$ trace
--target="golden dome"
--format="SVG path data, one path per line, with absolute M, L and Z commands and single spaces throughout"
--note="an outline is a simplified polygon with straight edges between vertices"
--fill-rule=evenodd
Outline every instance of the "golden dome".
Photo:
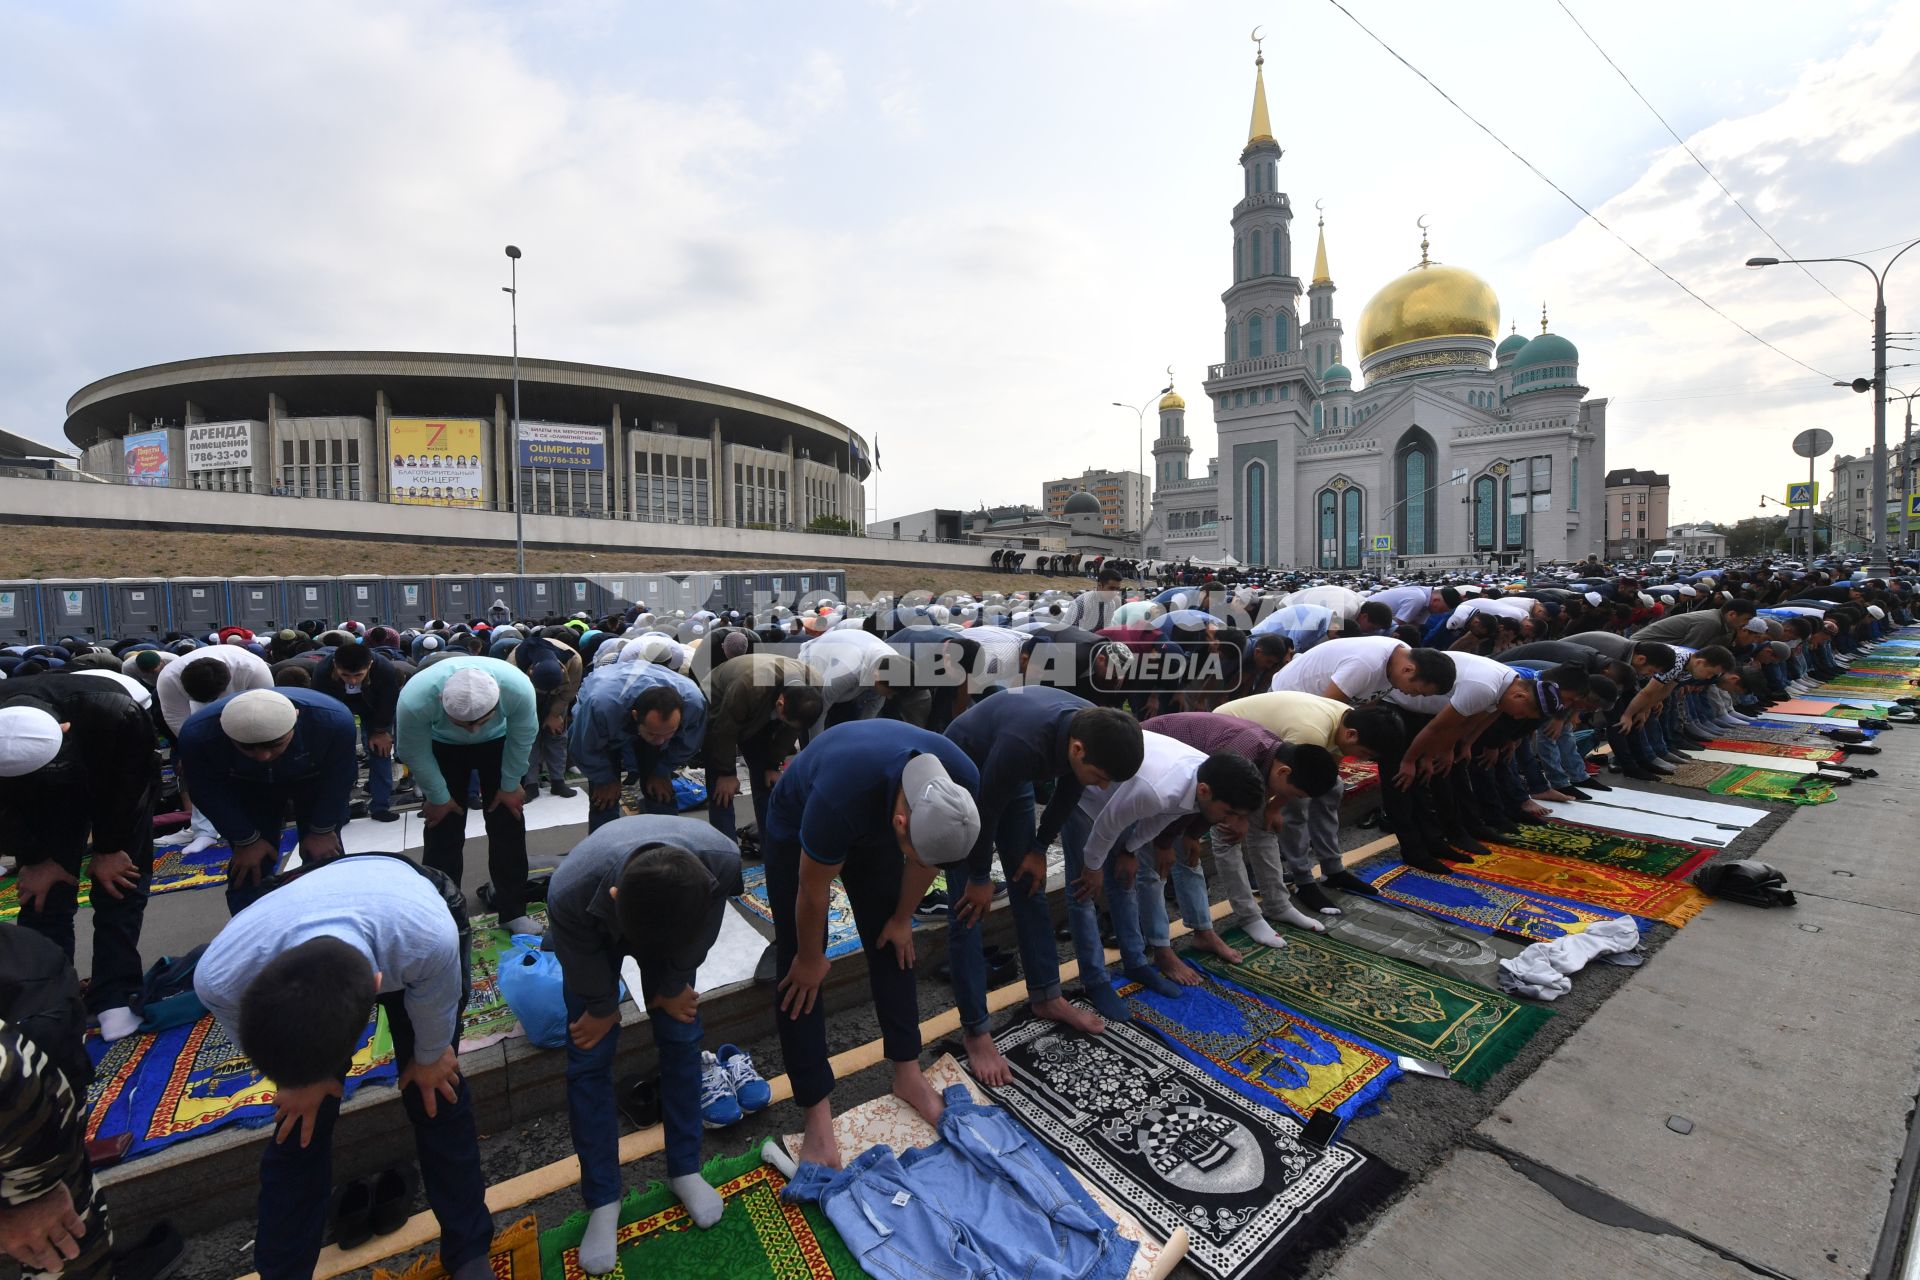
M 1425 261 L 1380 289 L 1362 310 L 1358 330 L 1359 354 L 1364 359 L 1394 346 L 1426 339 L 1449 337 L 1483 338 L 1490 342 L 1496 337 L 1500 312 L 1497 298 L 1491 286 L 1470 271 L 1460 268 Z
M 1175 391 L 1170 390 L 1158 401 L 1158 409 L 1163 412 L 1176 409 L 1184 410 L 1186 406 L 1184 398 Z

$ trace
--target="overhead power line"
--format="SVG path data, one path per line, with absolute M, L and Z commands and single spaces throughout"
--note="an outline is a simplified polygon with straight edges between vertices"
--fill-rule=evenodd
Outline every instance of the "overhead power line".
M 1705 308 L 1756 342 L 1818 377 L 1833 381 L 1834 376 L 1800 360 L 1739 322 L 1649 257 L 1521 154 L 1364 23 L 1339 0 L 1327 1 L 1385 51 L 1430 87 L 1461 115 L 1543 182 L 1640 260 Z
M 1627 74 L 1580 21 L 1563 0 L 1555 0 L 1561 9 L 1580 32 L 1701 171 L 1707 175 L 1728 199 L 1779 252 L 1783 258 L 1793 259 L 1794 254 L 1776 238 L 1706 164 L 1647 98 Z M 1796 263 L 1804 275 L 1837 301 L 1863 319 L 1870 318 L 1823 282 L 1804 264 Z

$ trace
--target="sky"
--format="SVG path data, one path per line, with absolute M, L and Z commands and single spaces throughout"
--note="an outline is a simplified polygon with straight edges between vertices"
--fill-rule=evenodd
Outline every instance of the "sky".
M 1795 268 L 1744 269 L 1746 257 L 1781 254 L 1682 151 L 1555 2 L 1340 0 L 1349 10 L 1554 182 L 1686 285 L 1786 354 L 1764 347 L 1654 272 L 1375 43 L 1330 0 L 1192 5 L 1156 0 L 818 0 L 814 3 L 316 3 L 278 7 L 210 0 L 75 5 L 0 3 L 0 170 L 11 253 L 0 271 L 0 427 L 59 444 L 66 397 L 98 376 L 156 362 L 226 352 L 336 348 L 505 352 L 504 243 L 519 244 L 522 352 L 694 377 L 798 402 L 879 441 L 884 468 L 868 493 L 873 515 L 1039 500 L 1042 481 L 1093 466 L 1133 468 L 1140 444 L 1133 413 L 1175 370 L 1200 468 L 1215 444 L 1201 379 L 1217 359 L 1252 85 L 1252 27 L 1264 26 L 1268 90 L 1299 262 L 1311 261 L 1315 201 L 1324 201 L 1337 313 L 1352 331 L 1366 298 L 1418 259 L 1417 217 L 1430 222 L 1434 256 L 1487 278 L 1523 334 L 1537 331 L 1540 306 L 1580 349 L 1582 382 L 1610 400 L 1608 464 L 1669 472 L 1675 520 L 1739 520 L 1805 468 L 1788 443 L 1817 424 L 1853 454 L 1871 443 L 1871 399 L 1829 384 L 1871 373 L 1872 281 L 1853 265 Z M 1884 261 L 1920 229 L 1920 0 L 1564 2 L 1708 166 L 1791 253 Z M 1920 330 L 1920 252 L 1890 275 L 1889 329 Z M 1888 376 L 1902 390 L 1920 389 L 1919 365 Z

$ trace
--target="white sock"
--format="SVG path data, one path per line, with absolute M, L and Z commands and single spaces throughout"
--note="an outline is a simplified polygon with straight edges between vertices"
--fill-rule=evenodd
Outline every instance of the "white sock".
M 511 934 L 528 934 L 538 936 L 544 936 L 546 929 L 540 922 L 525 914 L 506 923 L 506 929 Z
M 175 847 L 183 845 L 193 838 L 193 834 L 191 827 L 183 827 L 176 831 L 156 838 L 154 842 L 156 847 Z
M 1285 947 L 1286 943 L 1263 918 L 1256 918 L 1240 926 L 1250 940 L 1259 945 L 1275 948 Z
M 121 1006 L 101 1011 L 98 1017 L 102 1039 L 110 1043 L 124 1038 L 138 1031 L 141 1020 L 129 1007 Z
M 1265 903 L 1265 910 L 1283 922 L 1295 927 L 1317 932 L 1325 932 L 1325 924 L 1300 911 L 1293 903 L 1290 894 L 1281 903 Z
M 697 1227 L 710 1228 L 719 1222 L 724 1212 L 724 1203 L 718 1193 L 698 1173 L 669 1178 L 669 1185 L 688 1212 Z
M 612 1272 L 617 1265 L 616 1241 L 620 1204 L 615 1202 L 592 1209 L 578 1252 L 581 1267 L 590 1275 L 602 1275 Z
M 203 835 L 196 836 L 185 846 L 184 854 L 189 856 L 201 852 L 218 842 L 215 838 Z

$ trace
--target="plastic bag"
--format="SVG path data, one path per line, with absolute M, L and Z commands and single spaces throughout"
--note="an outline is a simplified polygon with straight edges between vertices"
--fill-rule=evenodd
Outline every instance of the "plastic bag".
M 542 1048 L 564 1048 L 569 1042 L 569 1021 L 567 1015 L 561 964 L 556 954 L 541 949 L 543 940 L 537 935 L 514 934 L 511 948 L 501 956 L 497 976 L 498 988 L 532 1044 Z M 626 999 L 626 986 L 622 982 L 617 999 Z

